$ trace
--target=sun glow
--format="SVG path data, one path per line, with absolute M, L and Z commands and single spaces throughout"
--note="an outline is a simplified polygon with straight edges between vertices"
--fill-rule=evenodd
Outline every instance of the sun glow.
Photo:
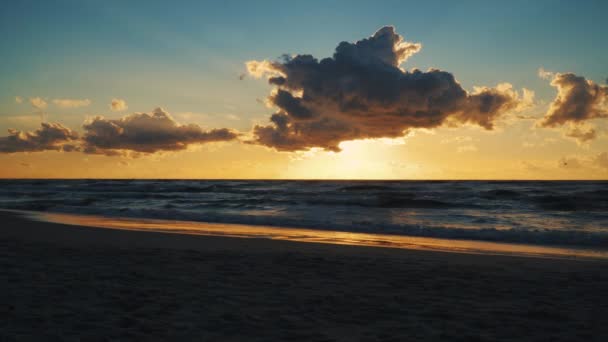
M 404 167 L 405 163 L 395 163 L 397 150 L 393 149 L 404 143 L 403 139 L 372 139 L 366 140 L 345 141 L 340 144 L 341 152 L 328 152 L 320 150 L 313 150 L 296 154 L 290 163 L 288 170 L 289 178 L 314 179 L 399 179 L 415 177 L 416 165 Z

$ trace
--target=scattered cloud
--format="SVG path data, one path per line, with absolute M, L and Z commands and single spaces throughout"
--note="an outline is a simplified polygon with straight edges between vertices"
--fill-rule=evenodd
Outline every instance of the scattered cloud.
M 34 97 L 29 99 L 30 104 L 35 108 L 39 110 L 43 110 L 47 108 L 48 104 L 43 98 L 39 97 Z
M 567 123 L 579 124 L 591 119 L 604 118 L 608 117 L 608 86 L 599 85 L 592 81 L 576 75 L 572 73 L 556 73 L 551 80 L 551 85 L 557 89 L 558 93 L 541 122 L 539 123 L 543 127 L 554 127 L 563 125 Z
M 339 142 L 358 139 L 403 137 L 411 129 L 437 127 L 447 123 L 451 125 L 476 124 L 488 130 L 494 129 L 494 121 L 506 112 L 518 110 L 534 93 L 526 92 L 521 95 L 505 82 L 495 87 L 476 87 L 471 93 L 464 90 L 451 73 L 435 69 L 424 72 L 419 70 L 405 71 L 399 65 L 421 49 L 421 44 L 406 42 L 391 26 L 381 28 L 371 37 L 353 43 L 341 42 L 332 57 L 319 60 L 310 55 L 283 56 L 280 61 L 248 61 L 245 66 L 252 77 L 267 77 L 269 83 L 275 87 L 266 102 L 279 110 L 271 116 L 269 125 L 256 125 L 253 130 L 254 139 L 250 143 L 260 144 L 283 151 L 306 150 L 315 147 L 333 151 L 340 151 Z
M 58 123 L 46 123 L 42 122 L 40 128 L 32 132 L 27 132 L 11 129 L 8 130 L 9 135 L 5 137 L 0 137 L 0 153 L 6 153 L 29 152 L 36 152 L 48 150 L 58 150 L 70 151 L 74 150 L 78 137 L 77 133 Z
M 15 102 L 18 104 L 22 104 L 23 102 L 23 98 L 20 96 L 16 96 L 15 98 Z
M 197 124 L 180 125 L 164 109 L 158 108 L 151 113 L 135 113 L 116 120 L 95 117 L 84 124 L 85 133 L 83 137 L 83 151 L 86 153 L 112 155 L 123 155 L 128 152 L 143 153 L 147 154 L 162 151 L 174 151 L 183 150 L 192 144 L 200 144 L 212 142 L 235 140 L 239 134 L 235 131 L 224 128 L 220 129 L 204 130 Z
M 53 99 L 52 102 L 57 106 L 61 108 L 72 108 L 85 107 L 90 105 L 91 101 L 88 99 Z
M 548 71 L 546 70 L 542 67 L 541 66 L 538 70 L 538 76 L 543 79 L 550 80 L 554 78 L 556 74 L 555 72 Z
M 115 98 L 111 100 L 110 107 L 111 110 L 116 112 L 121 111 L 128 109 L 128 107 L 126 101 L 123 99 L 121 99 Z
M 566 137 L 572 138 L 576 140 L 579 145 L 581 145 L 593 140 L 597 137 L 597 133 L 595 128 L 590 128 L 586 130 L 577 126 L 572 127 L 564 133 Z

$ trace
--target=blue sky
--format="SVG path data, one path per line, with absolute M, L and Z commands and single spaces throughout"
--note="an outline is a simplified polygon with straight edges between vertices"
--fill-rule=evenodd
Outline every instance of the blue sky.
M 423 43 L 423 50 L 409 60 L 405 67 L 438 68 L 452 72 L 466 89 L 476 85 L 491 85 L 506 81 L 518 88 L 524 86 L 535 90 L 538 96 L 552 98 L 553 90 L 535 74 L 539 66 L 549 70 L 574 72 L 600 82 L 608 76 L 605 15 L 608 11 L 608 1 L 512 1 L 508 2 L 470 1 L 449 2 L 441 1 L 408 2 L 404 1 L 363 2 L 353 1 L 260 2 L 142 1 L 17 1 L 4 5 L 0 15 L 0 71 L 3 76 L 0 85 L 3 112 L 11 109 L 13 96 L 84 97 L 93 99 L 93 109 L 102 110 L 109 97 L 128 97 L 134 109 L 162 105 L 178 111 L 220 112 L 237 105 L 243 113 L 256 110 L 255 97 L 264 96 L 264 84 L 238 84 L 237 79 L 244 61 L 277 57 L 284 53 L 309 53 L 319 57 L 329 56 L 339 41 L 352 41 L 368 36 L 383 25 L 394 25 L 407 40 Z

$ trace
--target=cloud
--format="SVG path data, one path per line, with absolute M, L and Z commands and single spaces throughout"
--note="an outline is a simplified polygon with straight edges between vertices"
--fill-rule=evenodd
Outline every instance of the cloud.
M 91 101 L 88 99 L 53 99 L 52 102 L 57 106 L 61 108 L 72 108 L 85 107 L 90 105 Z
M 575 139 L 579 144 L 584 144 L 590 141 L 595 139 L 597 137 L 597 133 L 595 129 L 593 128 L 589 128 L 588 130 L 584 130 L 579 127 L 574 126 L 576 127 L 573 127 L 569 130 L 565 132 L 565 136 L 571 138 Z
M 48 105 L 46 101 L 43 99 L 39 97 L 33 97 L 35 98 L 30 98 L 29 101 L 32 106 L 37 109 L 42 110 L 46 109 Z
M 541 66 L 538 70 L 538 76 L 543 79 L 550 80 L 555 77 L 556 73 L 554 72 L 548 71 L 546 70 L 542 67 Z
M 111 110 L 116 112 L 119 111 L 123 111 L 127 109 L 128 107 L 126 101 L 122 99 L 115 98 L 111 100 L 110 107 Z
M 77 142 L 78 134 L 70 129 L 65 127 L 58 123 L 42 123 L 40 128 L 32 132 L 25 132 L 12 129 L 8 129 L 9 135 L 5 137 L 0 137 L 0 153 L 35 152 L 49 150 L 58 150 L 71 151 L 75 147 L 72 144 Z
M 463 89 L 451 73 L 435 69 L 424 72 L 419 70 L 403 71 L 399 65 L 421 49 L 421 44 L 407 42 L 395 32 L 393 27 L 387 26 L 382 28 L 371 37 L 353 43 L 341 42 L 336 49 L 333 57 L 319 60 L 310 55 L 283 56 L 280 61 L 250 61 L 246 63 L 247 71 L 254 77 L 267 77 L 269 83 L 275 87 L 267 100 L 268 104 L 279 109 L 270 118 L 270 125 L 258 125 L 253 128 L 253 139 L 250 143 L 260 144 L 284 151 L 306 150 L 315 147 L 336 151 L 340 150 L 339 143 L 348 140 L 375 138 L 394 138 L 404 136 L 409 130 L 417 128 L 434 128 L 444 124 L 459 125 L 468 123 L 478 125 L 489 130 L 493 129 L 495 120 L 506 112 L 519 109 L 524 101 L 511 85 L 505 83 L 493 88 L 477 87 L 470 93 Z M 529 92 L 522 96 L 529 97 L 533 93 Z
M 128 152 L 143 153 L 152 153 L 160 151 L 173 151 L 184 150 L 191 144 L 199 144 L 237 139 L 238 132 L 224 128 L 220 129 L 204 130 L 196 124 L 180 125 L 170 115 L 161 108 L 157 108 L 151 113 L 135 113 L 115 120 L 96 117 L 84 124 L 85 133 L 82 138 L 83 142 L 83 151 L 86 153 L 112 155 L 123 155 Z
M 608 86 L 599 85 L 590 80 L 572 73 L 555 73 L 551 81 L 551 85 L 557 89 L 558 93 L 541 122 L 539 123 L 543 127 L 554 127 L 563 125 L 567 123 L 578 124 L 588 120 L 608 117 Z
M 15 102 L 18 104 L 22 104 L 23 102 L 23 98 L 20 96 L 16 96 L 15 98 Z

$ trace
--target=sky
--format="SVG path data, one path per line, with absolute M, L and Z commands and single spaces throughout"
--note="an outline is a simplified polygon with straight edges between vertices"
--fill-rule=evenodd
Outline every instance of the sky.
M 3 2 L 0 21 L 0 178 L 143 178 L 432 179 L 608 179 L 608 72 L 605 15 L 608 11 L 607 1 L 308 1 L 304 2 L 252 1 L 23 1 Z

